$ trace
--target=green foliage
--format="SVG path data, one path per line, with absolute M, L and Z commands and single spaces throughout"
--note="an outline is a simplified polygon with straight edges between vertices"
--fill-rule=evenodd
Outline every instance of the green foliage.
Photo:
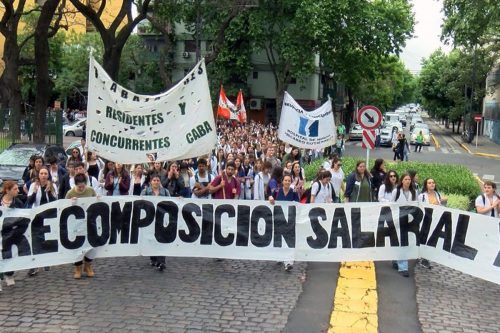
M 435 163 L 411 162 L 403 162 L 397 163 L 390 161 L 386 161 L 386 170 L 395 170 L 400 176 L 409 170 L 416 170 L 420 186 L 426 178 L 433 178 L 436 182 L 439 191 L 450 195 L 458 195 L 457 197 L 453 196 L 452 200 L 460 204 L 460 196 L 467 196 L 467 207 L 470 200 L 474 200 L 481 192 L 478 184 L 472 173 L 467 167 L 460 165 L 441 164 Z M 345 156 L 342 160 L 342 167 L 346 175 L 354 171 L 356 162 L 360 159 Z M 315 174 L 324 161 L 322 158 L 313 162 L 312 164 L 305 167 L 306 177 L 309 181 L 311 176 Z M 373 166 L 374 162 L 372 159 L 369 168 L 370 170 Z
M 334 73 L 336 79 L 344 83 L 355 92 L 359 87 L 359 83 L 366 79 L 374 79 L 381 63 L 385 62 L 385 57 L 391 54 L 399 54 L 405 44 L 405 40 L 411 37 L 413 32 L 414 20 L 410 2 L 406 0 L 385 1 L 381 0 L 343 0 L 337 1 L 321 0 L 304 0 L 303 5 L 308 22 L 302 29 L 310 30 L 309 34 L 314 36 L 325 69 Z
M 449 54 L 445 54 L 440 50 L 434 52 L 428 59 L 424 59 L 421 73 L 419 79 L 419 88 L 421 93 L 423 106 L 428 110 L 433 117 L 455 121 L 459 120 L 464 113 L 468 113 L 470 108 L 474 112 L 479 112 L 485 94 L 484 83 L 488 72 L 491 68 L 493 64 L 493 59 L 485 49 L 479 49 L 472 51 L 455 49 Z M 474 87 L 474 92 L 471 106 L 466 96 L 466 87 Z M 475 81 L 471 81 L 475 75 Z M 474 64 L 476 64 L 474 73 Z
M 470 202 L 471 202 L 469 197 L 465 195 L 451 194 L 446 194 L 442 193 L 448 198 L 447 205 L 447 207 L 452 208 L 468 211 L 470 208 Z
M 165 90 L 165 85 L 158 74 L 158 57 L 152 52 L 145 47 L 142 38 L 137 35 L 131 35 L 125 45 L 121 59 L 120 70 L 118 80 L 119 83 L 137 93 L 142 94 L 157 94 Z
M 258 7 L 250 12 L 249 19 L 248 31 L 252 39 L 253 50 L 260 50 L 268 60 L 275 77 L 277 96 L 285 90 L 293 77 L 299 81 L 315 71 L 315 50 L 314 31 L 305 28 L 314 24 L 316 17 L 307 15 L 308 4 L 303 1 L 295 0 L 265 0 L 260 2 Z
M 364 104 L 371 105 L 375 105 L 385 112 L 400 105 L 415 101 L 417 85 L 414 77 L 404 65 L 400 59 L 395 56 L 385 57 L 378 69 L 374 73 L 375 79 L 363 79 L 359 84 L 357 97 Z
M 500 2 L 493 0 L 443 0 L 443 9 L 445 16 L 443 27 L 443 38 L 447 41 L 452 41 L 454 45 L 459 46 L 472 47 L 480 45 L 490 47 L 493 52 L 498 52 L 500 48 L 499 38 L 500 26 Z
M 103 45 L 100 36 L 96 33 L 79 34 L 75 33 L 66 33 L 61 31 L 57 34 L 58 40 L 62 40 L 62 44 L 57 58 L 51 56 L 51 58 L 57 59 L 58 67 L 54 69 L 58 76 L 54 79 L 55 86 L 54 91 L 62 97 L 69 97 L 75 94 L 82 94 L 82 91 L 86 91 L 88 84 L 89 55 L 92 51 L 95 58 L 101 61 L 103 52 Z M 51 44 L 51 54 L 54 48 Z

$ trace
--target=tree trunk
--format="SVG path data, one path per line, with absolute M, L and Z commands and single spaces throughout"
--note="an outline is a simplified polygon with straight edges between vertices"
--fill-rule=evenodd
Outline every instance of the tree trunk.
M 50 57 L 49 38 L 49 29 L 56 10 L 59 4 L 60 0 L 47 0 L 43 6 L 37 24 L 35 31 L 35 45 L 36 73 L 36 91 L 35 106 L 33 124 L 33 141 L 36 143 L 45 143 L 46 111 L 50 100 L 52 89 L 52 83 L 49 76 L 49 61 Z
M 11 111 L 9 122 L 9 131 L 12 135 L 12 138 L 19 139 L 20 137 L 20 128 L 22 105 L 22 98 L 19 80 L 19 53 L 20 51 L 17 42 L 17 36 L 8 36 L 5 41 L 3 58 L 5 66 L 4 72 L 2 76 L 3 94 L 4 92 L 3 100 L 8 101 L 8 104 L 2 105 L 3 109 L 9 107 Z
M 347 116 L 345 120 L 344 119 L 344 124 L 346 128 L 350 128 L 350 127 L 353 117 L 355 111 L 355 107 L 352 90 L 349 87 L 347 90 L 348 97 L 349 103 L 348 101 Z
M 124 45 L 117 45 L 109 43 L 109 44 L 105 42 L 104 46 L 103 63 L 103 67 L 111 78 L 112 80 L 117 81 L 119 72 L 121 56 L 123 49 Z
M 273 125 L 278 125 L 280 121 L 281 116 L 282 104 L 283 104 L 285 88 L 283 84 L 279 84 L 276 90 L 276 99 L 275 97 L 276 103 L 276 123 Z
M 452 133 L 455 133 L 455 122 L 452 122 Z

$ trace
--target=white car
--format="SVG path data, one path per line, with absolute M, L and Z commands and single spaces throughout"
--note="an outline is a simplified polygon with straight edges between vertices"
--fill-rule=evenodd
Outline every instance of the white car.
M 380 133 L 380 146 L 392 146 L 392 142 L 394 130 L 392 127 L 382 127 Z
M 83 129 L 86 123 L 86 118 L 82 119 L 79 119 L 67 125 L 63 125 L 63 130 L 64 136 L 82 136 L 83 132 Z
M 398 133 L 403 131 L 403 127 L 401 123 L 402 122 L 396 121 L 394 122 L 385 122 L 384 124 L 384 128 L 391 128 L 389 129 L 393 130 L 397 128 Z
M 362 135 L 363 131 L 362 127 L 358 124 L 352 124 L 350 129 L 349 132 L 349 140 L 362 140 Z
M 416 143 L 416 139 L 418 134 L 421 132 L 422 132 L 423 138 L 423 145 L 429 146 L 430 145 L 431 135 L 430 131 L 426 128 L 415 128 L 413 132 L 411 133 L 410 144 L 413 145 Z

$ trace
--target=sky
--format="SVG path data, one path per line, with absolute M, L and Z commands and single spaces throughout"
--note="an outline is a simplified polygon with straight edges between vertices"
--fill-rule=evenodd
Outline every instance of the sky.
M 412 0 L 413 8 L 416 23 L 414 29 L 414 38 L 407 41 L 406 46 L 400 56 L 400 57 L 410 71 L 415 74 L 419 72 L 421 68 L 421 60 L 430 56 L 436 50 L 440 47 L 447 53 L 452 49 L 449 45 L 445 45 L 440 41 L 441 27 L 444 15 L 442 12 L 442 0 Z

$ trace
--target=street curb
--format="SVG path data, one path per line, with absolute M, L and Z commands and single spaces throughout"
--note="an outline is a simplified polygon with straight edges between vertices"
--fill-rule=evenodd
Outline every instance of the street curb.
M 467 146 L 457 140 L 452 136 L 452 139 L 456 142 L 465 150 L 470 154 L 473 155 L 485 157 L 494 158 L 500 158 L 500 155 L 496 154 L 481 153 L 479 152 L 476 153 L 471 151 Z
M 438 148 L 439 150 L 440 146 L 438 141 L 433 134 L 431 134 L 432 139 L 437 150 Z
M 463 144 L 455 140 L 460 146 L 470 154 L 474 154 L 475 153 L 471 153 L 473 152 Z
M 474 153 L 474 155 L 482 156 L 487 157 L 496 158 L 500 158 L 500 155 L 496 154 L 480 153 Z

